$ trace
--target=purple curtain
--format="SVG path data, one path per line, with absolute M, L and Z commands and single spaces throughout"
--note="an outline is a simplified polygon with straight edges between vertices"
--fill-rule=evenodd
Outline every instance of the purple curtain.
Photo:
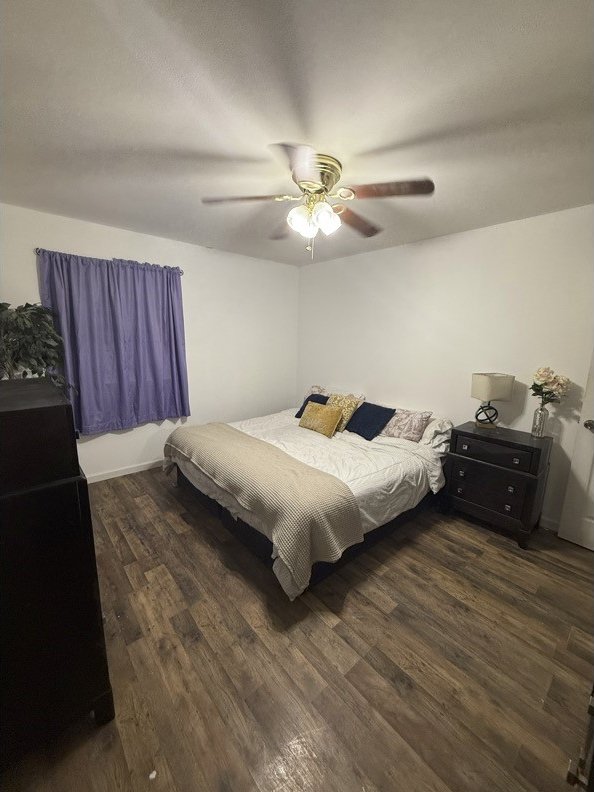
M 190 415 L 189 407 L 181 287 L 181 269 L 120 260 L 103 260 L 38 249 L 41 303 L 55 311 L 57 327 L 64 340 L 66 380 L 76 389 L 71 392 L 76 427 L 82 435 L 134 427 L 142 423 Z

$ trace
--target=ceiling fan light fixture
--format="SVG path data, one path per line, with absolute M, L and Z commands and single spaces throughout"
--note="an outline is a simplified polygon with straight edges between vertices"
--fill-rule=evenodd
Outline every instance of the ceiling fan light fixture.
M 290 169 L 293 180 L 299 189 L 300 195 L 281 194 L 216 197 L 203 197 L 202 202 L 206 204 L 234 203 L 240 201 L 258 202 L 263 201 L 299 202 L 298 206 L 291 210 L 286 219 L 289 227 L 307 240 L 306 250 L 313 252 L 313 240 L 320 229 L 326 235 L 330 235 L 344 224 L 366 239 L 377 235 L 383 229 L 341 202 L 349 202 L 353 200 L 432 195 L 435 189 L 435 183 L 428 177 L 376 183 L 368 183 L 349 186 L 338 186 L 342 177 L 342 165 L 335 157 L 317 152 L 308 144 L 280 143 L 274 146 L 282 152 Z M 272 233 L 270 239 L 283 239 L 288 235 L 284 225 Z
M 292 209 L 287 216 L 287 222 L 290 227 L 307 239 L 311 239 L 315 237 L 318 231 L 318 225 L 312 219 L 308 207 L 303 204 Z
M 312 220 L 322 231 L 327 236 L 335 232 L 341 225 L 340 217 L 334 211 L 331 205 L 324 201 L 320 201 L 315 206 L 312 213 Z

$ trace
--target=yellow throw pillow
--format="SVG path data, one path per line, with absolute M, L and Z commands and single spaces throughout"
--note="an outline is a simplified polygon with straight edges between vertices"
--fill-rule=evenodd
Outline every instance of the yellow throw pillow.
M 333 408 L 323 404 L 309 402 L 306 406 L 298 426 L 318 432 L 330 438 L 335 432 L 337 426 L 342 418 L 342 412 L 340 408 Z
M 342 418 L 336 430 L 336 431 L 341 432 L 344 430 L 354 413 L 363 401 L 362 399 L 352 394 L 333 394 L 330 395 L 326 407 L 340 408 L 342 412 Z

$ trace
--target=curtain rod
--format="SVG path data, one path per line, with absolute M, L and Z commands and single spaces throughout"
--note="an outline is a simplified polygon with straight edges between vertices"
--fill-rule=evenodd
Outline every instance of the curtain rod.
M 34 254 L 39 255 L 42 249 L 38 247 L 34 247 Z M 179 267 L 169 267 L 173 269 L 178 269 L 181 275 L 185 275 L 184 270 Z M 161 267 L 165 265 L 157 265 L 149 264 L 148 262 L 143 262 L 145 263 L 150 265 L 148 266 L 154 266 Z M 142 262 L 134 262 L 139 264 L 144 263 Z M 111 260 L 114 261 L 113 257 Z

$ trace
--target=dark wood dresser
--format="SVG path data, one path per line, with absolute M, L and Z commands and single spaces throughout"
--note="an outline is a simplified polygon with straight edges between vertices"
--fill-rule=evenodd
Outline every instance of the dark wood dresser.
M 97 724 L 113 719 L 114 709 L 106 656 L 87 483 L 79 467 L 71 407 L 64 395 L 45 378 L 19 381 L 0 381 L 0 739 L 3 764 L 10 761 L 32 746 L 41 743 L 79 716 L 93 711 Z
M 446 462 L 447 500 L 450 506 L 499 527 L 514 530 L 520 547 L 526 547 L 530 534 L 538 525 L 542 509 L 552 444 L 552 437 L 535 438 L 529 433 L 504 428 L 486 429 L 478 427 L 471 421 L 453 429 L 448 457 Z

